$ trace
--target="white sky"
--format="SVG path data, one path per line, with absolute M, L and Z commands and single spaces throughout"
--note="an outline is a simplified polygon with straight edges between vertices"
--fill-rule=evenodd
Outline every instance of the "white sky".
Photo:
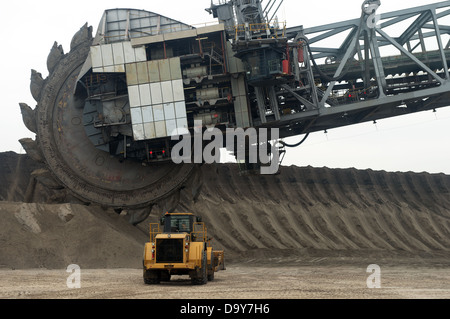
M 23 124 L 18 103 L 23 102 L 34 108 L 36 104 L 29 91 L 29 81 L 32 68 L 47 76 L 46 59 L 55 40 L 62 45 L 67 54 L 73 34 L 86 22 L 93 26 L 95 33 L 104 9 L 127 7 L 152 11 L 192 25 L 215 21 L 204 9 L 210 6 L 210 0 L 195 1 L 177 0 L 156 1 L 82 0 L 67 1 L 43 0 L 4 1 L 0 13 L 0 36 L 2 40 L 0 66 L 1 73 L 0 82 L 2 115 L 0 119 L 0 152 L 7 151 L 23 152 L 18 140 L 25 137 L 34 138 L 34 134 L 28 131 Z M 450 174 L 450 108 L 441 108 L 435 113 L 429 112 L 378 121 L 377 125 L 369 123 L 331 130 L 326 135 L 322 132 L 312 134 L 306 143 L 297 149 L 289 149 L 283 164 L 288 165 L 340 168 L 354 167 L 360 169 L 366 169 L 394 171 L 408 171 Z M 356 18 L 360 16 L 362 0 L 333 1 L 325 0 L 315 2 L 302 0 L 285 0 L 279 15 L 280 20 L 286 20 L 288 27 L 302 25 L 309 27 Z M 421 0 L 397 1 L 383 1 L 379 11 L 381 13 L 438 2 Z M 291 142 L 298 141 L 301 137 L 297 137 L 287 140 Z

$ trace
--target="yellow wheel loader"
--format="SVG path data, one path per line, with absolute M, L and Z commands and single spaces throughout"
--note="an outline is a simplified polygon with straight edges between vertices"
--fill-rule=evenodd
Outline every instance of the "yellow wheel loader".
M 150 242 L 145 243 L 143 263 L 143 276 L 145 284 L 159 284 L 163 281 L 170 281 L 172 275 L 189 275 L 193 285 L 202 285 L 214 279 L 214 273 L 220 270 L 225 270 L 224 257 L 224 251 L 214 250 L 211 244 L 211 240 L 207 236 L 207 230 L 201 218 L 189 213 L 167 213 L 161 219 L 161 223 L 154 223 L 150 224 Z

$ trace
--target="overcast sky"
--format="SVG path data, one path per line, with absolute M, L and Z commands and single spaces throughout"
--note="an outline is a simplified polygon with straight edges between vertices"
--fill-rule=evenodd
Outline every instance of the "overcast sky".
M 0 89 L 3 97 L 1 105 L 0 130 L 1 137 L 0 152 L 9 151 L 24 153 L 18 140 L 25 137 L 35 137 L 23 125 L 18 102 L 24 102 L 34 108 L 36 104 L 29 91 L 29 81 L 32 68 L 47 77 L 46 59 L 55 40 L 62 45 L 67 54 L 73 34 L 86 22 L 93 26 L 95 33 L 104 9 L 127 7 L 152 11 L 192 25 L 215 21 L 204 9 L 210 6 L 210 0 L 199 1 L 173 0 L 159 1 L 78 0 L 74 1 L 34 0 L 4 1 L 0 10 L 1 66 Z M 288 151 L 283 164 L 288 165 L 340 168 L 350 168 L 396 171 L 408 171 L 450 174 L 450 108 L 441 108 L 435 113 L 429 112 L 378 121 L 376 125 L 372 123 L 363 124 L 312 134 L 306 143 L 297 149 Z M 352 0 L 340 1 L 324 0 L 315 2 L 300 0 L 285 0 L 279 14 L 280 20 L 286 20 L 288 27 L 302 25 L 309 27 L 356 18 L 360 16 L 362 0 Z M 437 2 L 424 0 L 392 1 L 383 0 L 380 13 Z M 295 142 L 302 137 L 295 137 L 288 141 Z M 441 21 L 442 24 L 450 25 L 450 21 Z

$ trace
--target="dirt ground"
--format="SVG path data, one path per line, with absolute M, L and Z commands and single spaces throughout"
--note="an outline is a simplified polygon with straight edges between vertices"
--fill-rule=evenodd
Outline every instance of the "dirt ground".
M 271 265 L 267 264 L 254 267 L 254 262 L 227 265 L 227 270 L 216 273 L 215 280 L 203 286 L 192 286 L 188 277 L 176 276 L 169 282 L 153 286 L 144 285 L 142 277 L 142 269 L 80 269 L 80 288 L 68 288 L 67 279 L 72 274 L 62 270 L 35 269 L 31 270 L 0 270 L 0 298 L 7 299 L 159 299 L 331 299 L 450 299 L 450 274 L 447 264 L 436 261 L 431 263 L 418 264 L 406 259 L 396 262 L 380 263 L 380 288 L 368 288 L 367 280 L 372 273 L 367 272 L 368 262 L 341 259 L 316 258 L 305 261 L 293 261 L 286 263 L 284 259 L 273 260 Z M 370 287 L 374 281 L 369 280 Z
M 174 277 L 171 282 L 155 286 L 144 286 L 141 269 L 143 248 L 149 237 L 149 223 L 158 221 L 163 211 L 155 207 L 145 222 L 136 226 L 131 225 L 126 210 L 119 215 L 111 209 L 77 203 L 69 199 L 63 191 L 44 190 L 39 182 L 34 192 L 29 192 L 30 172 L 35 168 L 27 157 L 8 153 L 0 155 L 0 212 L 0 299 L 187 299 L 191 297 L 202 299 L 450 299 L 450 176 L 439 174 L 394 173 L 305 167 L 285 167 L 280 175 L 266 177 L 258 176 L 241 176 L 236 165 L 203 166 L 204 187 L 196 203 L 182 202 L 179 209 L 203 216 L 216 249 L 224 249 L 227 270 L 217 273 L 215 280 L 204 286 L 192 286 L 188 277 Z M 69 273 L 65 270 L 70 263 L 81 267 L 81 289 L 67 288 Z M 379 265 L 380 273 L 367 272 L 368 265 Z M 381 288 L 368 288 L 368 277 L 370 286 L 379 281 Z

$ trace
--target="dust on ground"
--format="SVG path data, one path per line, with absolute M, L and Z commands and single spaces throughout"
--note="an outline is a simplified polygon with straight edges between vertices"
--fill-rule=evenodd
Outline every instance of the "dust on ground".
M 174 276 L 170 282 L 164 282 L 159 285 L 144 285 L 141 269 L 80 269 L 81 288 L 68 289 L 67 280 L 71 274 L 63 270 L 36 269 L 32 270 L 0 270 L 0 298 L 25 299 L 231 299 L 439 299 L 450 299 L 450 276 L 448 265 L 437 263 L 429 265 L 415 265 L 406 259 L 403 265 L 380 264 L 380 288 L 373 288 L 375 281 L 369 280 L 369 288 L 367 281 L 371 274 L 367 269 L 365 261 L 331 260 L 320 258 L 287 265 L 281 260 L 270 265 L 254 266 L 258 263 L 236 264 L 228 265 L 227 270 L 216 273 L 215 280 L 203 286 L 192 286 L 188 277 Z

